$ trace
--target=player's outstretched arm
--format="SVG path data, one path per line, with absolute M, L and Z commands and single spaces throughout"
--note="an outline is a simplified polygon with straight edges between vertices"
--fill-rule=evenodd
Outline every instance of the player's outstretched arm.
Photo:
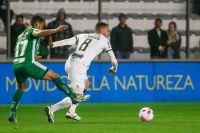
M 59 47 L 68 45 L 69 46 L 76 45 L 77 43 L 77 38 L 75 35 L 74 37 L 67 39 L 62 40 L 54 42 L 53 43 L 51 38 L 50 37 L 48 44 L 51 48 Z
M 115 57 L 115 56 L 112 50 L 108 51 L 107 54 L 108 54 L 110 58 L 112 63 L 112 67 L 110 68 L 109 69 L 109 73 L 111 73 L 112 74 L 117 72 L 118 63 L 116 58 Z
M 42 37 L 52 35 L 52 34 L 66 30 L 68 27 L 67 25 L 61 25 L 55 29 L 39 30 L 41 31 L 39 31 L 33 32 L 33 36 L 38 37 Z

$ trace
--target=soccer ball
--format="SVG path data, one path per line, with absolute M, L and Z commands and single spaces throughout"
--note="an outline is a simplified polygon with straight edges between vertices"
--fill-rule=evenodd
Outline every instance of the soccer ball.
M 141 121 L 145 122 L 149 122 L 153 119 L 154 115 L 153 114 L 153 110 L 152 109 L 148 107 L 145 107 L 141 109 L 139 113 L 139 117 Z

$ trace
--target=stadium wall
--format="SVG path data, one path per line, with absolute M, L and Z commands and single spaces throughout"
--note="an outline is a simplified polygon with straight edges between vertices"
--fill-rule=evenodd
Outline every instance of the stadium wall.
M 188 101 L 200 101 L 200 85 L 199 78 L 200 72 L 199 70 L 200 66 L 200 62 L 154 62 L 120 62 L 119 65 L 118 71 L 116 75 L 110 75 L 107 70 L 110 66 L 110 62 L 96 62 L 92 63 L 90 68 L 88 71 L 88 77 L 91 83 L 90 89 L 87 93 L 91 94 L 91 99 L 87 102 L 168 102 L 172 101 L 177 102 Z M 24 94 L 21 103 L 54 103 L 64 98 L 64 94 L 57 90 L 55 86 L 51 82 L 47 81 L 35 80 L 31 78 L 27 80 L 27 90 Z M 12 67 L 12 63 L 8 62 L 0 63 L 0 104 L 7 104 L 11 102 L 12 96 L 16 88 L 16 81 L 13 72 Z M 50 62 L 46 63 L 42 63 L 59 74 L 66 82 L 66 75 L 64 69 L 64 62 Z

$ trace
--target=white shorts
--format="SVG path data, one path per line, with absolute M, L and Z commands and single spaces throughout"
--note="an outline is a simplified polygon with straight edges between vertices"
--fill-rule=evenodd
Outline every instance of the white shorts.
M 67 72 L 68 76 L 68 85 L 73 89 L 74 93 L 83 94 L 83 92 L 85 88 L 85 83 L 88 78 L 87 75 L 87 68 L 81 63 L 79 61 L 68 59 L 65 64 L 65 71 Z

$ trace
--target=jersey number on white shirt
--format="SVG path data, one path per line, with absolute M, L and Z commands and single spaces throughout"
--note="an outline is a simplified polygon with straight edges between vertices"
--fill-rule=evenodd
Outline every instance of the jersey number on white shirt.
M 85 51 L 92 40 L 92 39 L 87 38 L 81 45 L 79 49 L 79 51 Z

